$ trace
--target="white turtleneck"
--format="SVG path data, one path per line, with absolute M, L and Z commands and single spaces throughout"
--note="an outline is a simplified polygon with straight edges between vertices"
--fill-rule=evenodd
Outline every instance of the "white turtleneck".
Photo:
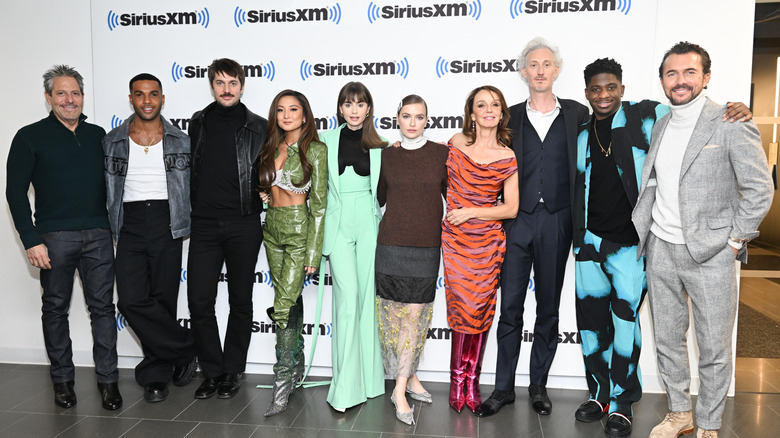
M 401 147 L 407 150 L 415 150 L 420 148 L 426 144 L 427 140 L 422 134 L 414 138 L 410 138 L 406 137 L 402 132 L 401 134 Z
M 654 165 L 655 174 L 657 182 L 656 197 L 652 212 L 653 223 L 651 227 L 651 232 L 660 239 L 673 244 L 685 244 L 681 224 L 679 202 L 679 190 L 681 169 L 684 156 L 696 123 L 703 109 L 705 103 L 706 90 L 702 90 L 700 94 L 689 103 L 682 105 L 671 105 L 671 118 L 663 133 Z

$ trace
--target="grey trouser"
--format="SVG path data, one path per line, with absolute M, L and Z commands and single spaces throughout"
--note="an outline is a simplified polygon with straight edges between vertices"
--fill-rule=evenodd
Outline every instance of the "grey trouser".
M 647 257 L 648 296 L 652 312 L 659 371 L 667 390 L 669 411 L 690 411 L 692 407 L 689 388 L 691 380 L 686 333 L 689 326 L 689 308 L 687 298 L 691 299 L 696 338 L 699 349 L 699 373 L 700 385 L 696 407 L 696 425 L 701 429 L 716 430 L 720 428 L 727 393 L 732 376 L 732 334 L 737 308 L 736 271 L 734 254 L 725 241 L 723 250 L 702 263 L 695 262 L 691 257 L 686 246 L 668 243 L 651 234 L 648 242 Z

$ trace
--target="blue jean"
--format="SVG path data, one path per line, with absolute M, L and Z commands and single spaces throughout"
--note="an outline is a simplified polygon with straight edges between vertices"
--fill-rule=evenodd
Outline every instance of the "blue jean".
M 72 344 L 69 334 L 69 309 L 72 295 L 74 271 L 78 270 L 84 292 L 85 300 L 90 316 L 93 341 L 93 356 L 99 383 L 115 383 L 118 378 L 117 365 L 115 309 L 113 301 L 114 255 L 110 230 L 97 228 L 77 231 L 57 231 L 41 235 L 51 261 L 51 269 L 40 269 L 40 280 L 43 291 L 42 298 L 42 322 L 45 345 L 51 364 L 50 372 L 53 384 L 75 380 L 75 371 L 72 359 Z

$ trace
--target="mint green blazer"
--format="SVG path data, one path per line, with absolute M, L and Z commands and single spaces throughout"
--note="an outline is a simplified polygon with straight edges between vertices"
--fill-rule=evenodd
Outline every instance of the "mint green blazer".
M 338 162 L 339 140 L 341 131 L 346 126 L 346 122 L 336 129 L 325 131 L 319 134 L 320 141 L 326 144 L 328 151 L 328 180 L 327 203 L 324 225 L 324 241 L 322 251 L 323 256 L 330 255 L 338 232 L 341 215 L 342 203 L 339 191 L 339 167 Z M 377 198 L 377 190 L 381 166 L 381 148 L 369 150 L 370 158 L 370 179 L 371 191 L 374 202 L 374 214 L 377 228 L 382 215 Z

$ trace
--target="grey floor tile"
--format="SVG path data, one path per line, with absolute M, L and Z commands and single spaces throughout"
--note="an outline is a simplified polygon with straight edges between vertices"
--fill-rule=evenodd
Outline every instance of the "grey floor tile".
M 292 423 L 293 427 L 326 429 L 335 430 L 352 430 L 355 422 L 362 409 L 368 404 L 381 403 L 382 396 L 370 399 L 365 403 L 349 408 L 343 413 L 333 410 L 327 402 L 328 386 L 322 386 L 305 390 L 310 392 L 310 396 L 307 398 L 306 403 L 302 408 Z
M 391 395 L 392 387 L 388 387 L 384 395 L 371 400 L 362 406 L 353 425 L 353 430 L 376 432 L 388 432 L 402 434 L 411 434 L 415 432 L 417 426 L 420 422 L 420 417 L 425 411 L 422 403 L 407 397 L 410 406 L 414 408 L 414 417 L 417 424 L 407 425 L 396 418 L 394 405 L 391 401 Z
M 252 385 L 245 385 L 242 379 L 242 386 L 238 393 L 233 398 L 227 399 L 219 399 L 216 395 L 209 399 L 205 399 L 197 400 L 174 419 L 182 421 L 196 421 L 230 423 L 243 412 L 252 401 L 259 396 L 260 392 Z M 193 392 L 202 381 L 198 380 L 193 382 L 192 387 Z
M 199 423 L 187 436 L 187 438 L 218 438 L 222 437 L 229 438 L 249 438 L 253 435 L 257 428 L 255 425 L 240 425 L 230 424 L 208 423 Z
M 388 432 L 384 432 L 381 434 L 381 438 L 398 438 L 407 437 L 410 435 L 408 434 L 397 434 Z M 415 434 L 414 437 L 417 438 L 442 438 L 441 436 L 423 435 Z
M 18 421 L 0 432 L 0 437 L 5 438 L 19 438 L 24 437 L 47 438 L 52 438 L 59 434 L 84 418 L 85 417 L 44 414 L 31 414 Z
M 166 421 L 162 420 L 142 420 L 122 436 L 122 438 L 186 438 L 190 432 L 194 430 L 198 423 L 194 422 Z
M 85 438 L 89 437 L 112 438 L 119 438 L 142 420 L 136 419 L 127 419 L 99 417 L 86 417 L 61 433 L 57 438 Z
M 263 417 L 270 405 L 272 400 L 272 389 L 257 389 L 253 388 L 252 391 L 256 391 L 257 395 L 237 416 L 232 422 L 242 424 L 257 424 L 274 427 L 289 427 L 301 412 L 311 394 L 316 388 L 305 389 L 301 388 L 296 389 L 289 399 L 287 410 L 269 418 Z
M 419 411 L 416 416 L 417 423 L 413 430 L 414 435 L 472 437 L 478 437 L 479 421 L 467 407 L 460 414 L 451 408 L 448 403 L 449 389 L 449 383 L 434 383 L 426 382 L 424 387 L 431 393 L 433 400 L 432 404 L 418 402 L 408 398 L 407 400 L 415 406 L 415 410 Z M 410 433 L 404 429 L 404 425 L 395 418 L 394 409 L 388 394 L 383 414 L 383 422 L 388 422 L 393 427 L 386 429 L 387 432 L 401 434 L 401 430 L 405 433 Z M 388 393 L 392 390 L 388 386 Z M 492 386 L 488 392 L 492 391 Z
M 16 423 L 20 421 L 29 415 L 31 415 L 27 413 L 13 412 L 0 412 L 0 431 L 4 430 Z
M 44 393 L 50 394 L 50 402 L 53 406 L 53 391 L 51 382 L 48 373 L 44 374 L 39 372 L 22 371 L 16 370 L 11 372 L 16 376 L 13 380 L 7 382 L 0 388 L 4 397 L 0 397 L 0 411 L 6 411 L 11 410 L 17 406 Z
M 11 367 L 0 367 L 0 388 L 9 383 L 23 376 L 24 372 L 16 370 Z
M 10 363 L 6 363 L 0 362 L 0 372 L 4 373 L 7 372 L 16 370 L 20 365 L 18 364 Z
M 165 401 L 156 403 L 148 403 L 143 400 L 143 389 L 137 384 L 125 397 L 125 405 L 118 417 L 169 420 L 173 420 L 178 416 L 186 409 L 196 402 L 193 395 L 197 385 L 192 383 L 184 387 L 176 387 L 169 384 L 169 393 L 168 397 Z M 136 401 L 130 404 L 127 401 L 130 396 Z
M 320 429 L 315 437 L 320 438 L 380 438 L 382 433 L 359 431 L 337 430 L 325 429 Z
M 256 389 L 254 385 L 271 383 L 272 375 L 245 375 L 239 395 L 229 400 L 195 400 L 192 395 L 202 379 L 196 379 L 185 388 L 170 386 L 170 394 L 166 402 L 151 404 L 142 401 L 142 388 L 135 383 L 132 370 L 120 370 L 120 386 L 125 402 L 121 411 L 102 410 L 95 382 L 94 368 L 77 367 L 76 376 L 77 406 L 67 410 L 55 407 L 47 366 L 0 364 L 0 437 L 71 437 L 110 436 L 153 438 L 158 437 L 247 437 L 304 438 L 331 437 L 360 438 L 364 437 L 393 438 L 404 436 L 498 438 L 602 437 L 606 417 L 597 423 L 586 424 L 575 421 L 572 414 L 587 397 L 587 391 L 548 389 L 555 408 L 550 416 L 539 416 L 532 410 L 526 387 L 516 387 L 516 403 L 505 406 L 496 416 L 479 419 L 466 409 L 459 414 L 448 406 L 448 383 L 424 383 L 434 399 L 433 405 L 407 399 L 415 408 L 416 425 L 408 427 L 397 420 L 389 397 L 393 382 L 387 381 L 387 394 L 340 413 L 332 410 L 326 402 L 328 386 L 299 389 L 291 398 L 288 411 L 269 419 L 262 417 L 271 400 L 271 389 Z M 728 398 L 720 438 L 773 437 L 780 426 L 780 395 L 756 392 L 737 392 L 736 398 Z M 645 437 L 666 413 L 666 394 L 644 394 L 642 400 L 634 405 L 633 437 Z M 737 363 L 739 389 L 740 373 L 744 373 L 742 384 L 750 383 L 753 375 L 764 388 L 780 376 L 775 362 L 761 359 Z M 492 385 L 481 385 L 485 399 L 492 390 Z
M 269 437 L 280 438 L 316 438 L 318 433 L 318 429 L 310 428 L 297 428 L 273 426 L 264 426 L 260 425 L 251 437 L 252 438 L 265 438 Z

